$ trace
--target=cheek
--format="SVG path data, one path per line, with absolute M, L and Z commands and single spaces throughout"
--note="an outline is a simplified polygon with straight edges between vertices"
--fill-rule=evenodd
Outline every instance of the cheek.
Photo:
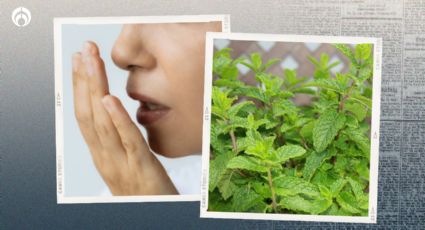
M 203 89 L 204 85 L 203 76 L 198 71 L 190 72 L 183 73 L 178 80 L 174 83 L 172 88 L 176 95 L 175 100 L 176 107 L 178 107 L 179 111 L 192 119 L 197 116 L 201 116 L 203 104 Z
M 204 80 L 204 57 L 198 52 L 179 52 L 179 54 L 175 53 L 172 60 L 166 61 L 169 63 L 166 67 L 166 75 L 170 90 L 172 93 L 171 97 L 176 108 L 187 114 L 188 113 L 196 113 L 192 116 L 199 116 L 202 112 Z

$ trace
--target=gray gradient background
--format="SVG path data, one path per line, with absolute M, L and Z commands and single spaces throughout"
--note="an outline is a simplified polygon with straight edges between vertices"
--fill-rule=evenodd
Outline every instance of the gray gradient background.
M 9 1 L 1 0 L 0 8 L 0 154 L 0 229 L 91 229 L 95 228 L 132 229 L 288 229 L 314 229 L 318 228 L 329 229 L 376 228 L 389 229 L 397 226 L 384 226 L 383 223 L 391 223 L 378 214 L 378 225 L 275 221 L 199 219 L 199 202 L 104 204 L 67 204 L 57 205 L 56 200 L 54 80 L 53 37 L 53 17 L 173 15 L 184 14 L 231 14 L 231 31 L 242 32 L 285 33 L 287 20 L 281 12 L 285 5 L 283 1 L 243 1 L 239 0 L 227 1 L 196 0 L 162 1 L 149 0 L 103 1 Z M 32 20 L 28 27 L 18 28 L 11 21 L 11 13 L 17 6 L 24 6 L 32 12 Z

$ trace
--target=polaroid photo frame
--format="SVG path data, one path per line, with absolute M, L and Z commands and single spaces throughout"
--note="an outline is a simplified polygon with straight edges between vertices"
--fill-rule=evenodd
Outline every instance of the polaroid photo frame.
M 380 104 L 382 49 L 382 38 L 285 35 L 271 34 L 237 33 L 219 33 L 207 32 L 205 67 L 203 145 L 202 165 L 203 171 L 202 182 L 200 216 L 206 218 L 248 219 L 335 222 L 368 223 L 376 223 L 377 211 L 379 142 Z M 340 189 L 332 190 L 337 194 L 327 196 L 324 202 L 323 194 L 330 191 L 326 188 L 314 185 L 311 178 L 306 176 L 308 171 L 304 175 L 302 170 L 307 160 L 302 160 L 303 154 L 314 154 L 307 151 L 296 151 L 301 148 L 293 146 L 293 142 L 283 142 L 293 147 L 282 148 L 278 156 L 278 151 L 270 152 L 266 144 L 259 144 L 258 149 L 268 151 L 266 156 L 254 146 L 247 154 L 248 145 L 254 145 L 255 138 L 262 138 L 265 143 L 271 139 L 274 144 L 276 136 L 268 137 L 248 133 L 249 128 L 244 127 L 247 121 L 241 123 L 225 114 L 230 110 L 229 105 L 242 104 L 236 111 L 247 110 L 240 112 L 242 119 L 251 116 L 251 122 L 254 118 L 255 110 L 266 103 L 261 101 L 261 96 L 241 90 L 237 80 L 241 79 L 240 75 L 245 75 L 249 69 L 253 70 L 264 71 L 263 64 L 277 56 L 263 55 L 267 56 L 261 61 L 262 55 L 251 54 L 260 47 L 264 50 L 271 50 L 273 45 L 280 43 L 288 44 L 299 43 L 309 44 L 312 49 L 316 49 L 322 44 L 344 44 L 350 46 L 354 56 L 354 45 L 359 44 L 370 44 L 373 57 L 373 65 L 369 67 L 373 70 L 372 83 L 370 95 L 371 102 L 370 121 L 363 120 L 369 124 L 370 153 L 369 158 L 369 182 L 363 181 L 365 187 L 356 190 L 358 194 L 352 195 L 356 182 L 345 182 Z M 362 217 L 352 213 L 347 215 L 346 209 L 351 209 L 344 202 L 346 197 L 353 198 L 357 195 L 368 193 L 368 203 L 363 204 L 364 211 Z M 266 74 L 266 76 L 256 76 L 256 82 L 252 87 L 265 92 L 275 84 L 279 84 L 278 80 Z M 213 63 L 220 49 L 234 43 L 238 50 L 234 53 L 223 54 L 223 58 Z M 287 178 L 287 187 L 279 187 L 273 183 L 276 179 L 271 177 L 277 175 L 277 169 L 283 174 L 292 173 L 279 178 Z M 294 189 L 299 187 L 297 183 L 310 187 L 314 194 Z M 253 129 L 267 130 L 266 126 L 269 121 L 261 121 Z M 215 94 L 217 99 L 225 101 L 220 106 L 217 102 L 215 109 L 212 97 L 213 92 L 221 92 Z M 220 168 L 211 172 L 211 162 L 218 156 L 222 156 L 214 166 Z M 265 163 L 262 159 L 283 159 L 287 159 L 274 165 L 271 161 Z M 237 142 L 238 131 L 242 138 L 251 138 L 249 142 Z M 211 143 L 212 129 L 219 134 L 215 134 L 216 146 Z M 315 150 L 316 145 L 312 146 L 307 143 L 303 150 L 309 148 Z M 313 90 L 318 89 L 318 85 L 314 83 L 310 84 Z M 238 60 L 242 53 L 246 56 L 245 61 Z M 250 97 L 255 98 L 254 103 L 246 103 Z M 341 203 L 347 207 L 342 208 L 336 199 L 342 199 Z M 251 46 L 246 44 L 250 42 L 259 42 L 259 44 Z M 276 68 L 282 68 L 289 63 L 282 63 Z M 257 197 L 257 203 L 247 207 Z M 336 124 L 338 119 L 331 120 L 330 124 Z M 321 204 L 328 209 L 320 211 Z M 279 58 L 288 57 L 281 52 Z M 318 58 L 316 65 L 320 65 L 320 54 Z M 320 166 L 325 158 L 321 158 L 320 163 L 315 170 Z M 335 209 L 331 212 L 330 208 L 336 203 Z M 236 72 L 231 73 L 235 66 L 238 66 Z M 215 120 L 216 127 L 211 126 L 214 118 Z M 249 109 L 249 104 L 254 105 L 254 109 Z M 326 63 L 333 61 L 329 56 Z M 238 179 L 232 180 L 232 176 L 236 175 Z M 234 128 L 229 128 L 229 124 L 234 124 Z M 317 137 L 317 147 L 321 138 Z M 337 215 L 330 215 L 325 213 L 337 213 Z M 292 156 L 293 162 L 287 163 Z M 283 171 L 285 167 L 289 167 L 288 171 Z M 210 182 L 213 177 L 216 184 Z M 233 196 L 241 200 L 232 200 Z M 317 78 L 324 77 L 317 73 Z M 318 193 L 321 198 L 314 198 Z M 353 149 L 358 147 L 355 142 Z M 358 206 L 353 212 L 359 211 Z M 279 77 L 285 74 L 281 71 Z M 244 95 L 241 101 L 239 95 Z M 245 185 L 245 191 L 240 190 Z M 323 149 L 322 145 L 316 149 Z M 321 203 L 314 200 L 321 199 Z M 294 66 L 292 59 L 290 65 Z M 293 53 L 303 52 L 298 50 Z M 286 97 L 291 98 L 290 93 Z M 221 183 L 222 188 L 217 187 Z M 281 193 L 277 194 L 277 188 Z M 240 212 L 239 209 L 246 209 Z M 215 153 L 213 157 L 211 151 Z M 234 160 L 237 156 L 239 160 Z M 259 186 L 257 180 L 261 182 Z M 333 212 L 338 210 L 342 212 Z M 333 167 L 330 163 L 328 166 Z M 310 76 L 310 80 L 314 78 Z M 343 198 L 335 198 L 339 196 Z
M 69 44 L 64 43 L 64 32 L 67 31 L 67 35 L 78 36 L 78 32 L 80 28 L 87 31 L 92 26 L 98 26 L 100 33 L 106 38 L 111 35 L 106 31 L 111 27 L 114 31 L 113 36 L 117 36 L 117 28 L 119 28 L 124 24 L 146 24 L 169 23 L 188 23 L 221 22 L 222 26 L 222 32 L 230 32 L 230 15 L 182 15 L 178 16 L 148 16 L 114 17 L 96 17 L 74 18 L 54 18 L 54 52 L 55 74 L 55 100 L 56 154 L 57 184 L 57 203 L 95 203 L 118 202 L 148 202 L 171 201 L 198 201 L 201 195 L 163 195 L 141 196 L 117 196 L 105 195 L 104 192 L 85 193 L 81 191 L 70 193 L 71 187 L 76 187 L 80 186 L 83 190 L 96 184 L 97 188 L 106 186 L 102 184 L 101 177 L 97 174 L 90 157 L 90 153 L 85 145 L 84 141 L 79 133 L 77 124 L 75 118 L 71 118 L 70 111 L 73 111 L 72 96 L 69 92 L 72 88 L 72 84 L 69 80 L 70 76 L 70 59 L 65 60 L 63 54 L 65 49 L 69 49 Z M 90 169 L 86 172 L 78 174 L 73 180 L 75 183 L 71 186 L 68 182 L 73 178 L 70 172 L 70 164 L 74 166 L 74 170 L 83 170 Z M 74 148 L 79 148 L 79 150 L 84 150 L 84 159 L 70 159 L 70 155 L 75 153 Z M 105 46 L 111 47 L 111 44 L 106 41 Z M 125 83 L 118 86 L 125 89 Z M 67 72 L 63 71 L 67 65 Z M 100 46 L 101 52 L 104 47 Z M 110 87 L 115 87 L 113 86 L 110 81 Z M 114 67 L 113 72 L 118 68 Z M 111 59 L 108 63 L 112 64 Z M 93 35 L 98 32 L 92 32 Z M 73 41 L 71 37 L 69 41 Z

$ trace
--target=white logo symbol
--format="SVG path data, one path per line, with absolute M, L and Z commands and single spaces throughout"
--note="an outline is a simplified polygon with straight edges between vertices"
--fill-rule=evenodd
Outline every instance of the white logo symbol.
M 27 26 L 30 23 L 31 19 L 31 14 L 29 10 L 23 7 L 19 7 L 15 9 L 12 14 L 12 20 L 16 26 L 21 27 Z

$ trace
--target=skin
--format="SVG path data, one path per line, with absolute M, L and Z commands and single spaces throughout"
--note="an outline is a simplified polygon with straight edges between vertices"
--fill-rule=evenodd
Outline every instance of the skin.
M 170 108 L 166 115 L 153 123 L 145 126 L 148 134 L 148 142 L 146 142 L 140 131 L 117 97 L 110 95 L 105 67 L 98 48 L 94 42 L 85 42 L 82 52 L 73 54 L 73 73 L 74 107 L 76 118 L 82 134 L 89 148 L 96 168 L 114 195 L 154 195 L 177 194 L 177 191 L 163 167 L 150 150 L 168 157 L 178 157 L 200 153 L 202 144 L 202 122 L 205 31 L 221 31 L 221 22 L 207 23 L 133 24 L 124 26 L 112 50 L 112 59 L 117 66 L 129 71 L 127 90 L 130 97 L 137 99 L 134 95 L 143 94 Z

